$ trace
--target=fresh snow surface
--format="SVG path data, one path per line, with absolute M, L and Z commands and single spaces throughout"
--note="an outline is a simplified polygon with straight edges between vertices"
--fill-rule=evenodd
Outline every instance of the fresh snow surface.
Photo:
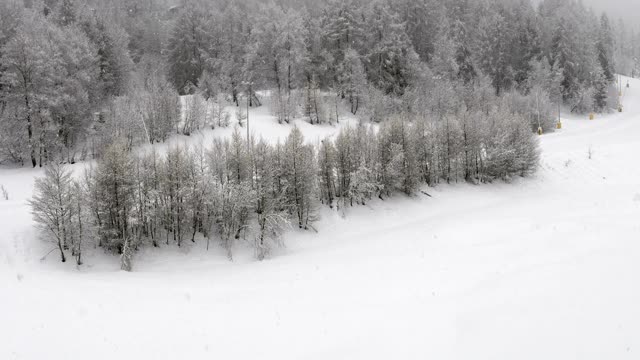
M 24 168 L 0 170 L 0 182 L 9 191 L 10 201 L 0 200 L 0 359 L 477 359 L 640 359 L 640 167 L 640 80 L 630 80 L 631 88 L 624 97 L 625 113 L 599 116 L 593 122 L 578 116 L 563 120 L 563 130 L 541 137 L 542 159 L 536 177 L 489 185 L 456 184 L 427 190 L 433 197 L 408 198 L 400 195 L 340 214 L 324 209 L 317 233 L 290 232 L 285 246 L 263 262 L 254 261 L 248 247 L 239 246 L 231 263 L 217 246 L 206 252 L 202 241 L 189 248 L 146 249 L 134 258 L 134 273 L 119 272 L 118 259 L 95 250 L 85 257 L 86 265 L 78 268 L 71 262 L 61 264 L 55 252 L 40 260 L 53 246 L 38 239 L 26 202 L 32 192 L 33 179 L 43 172 Z M 252 111 L 256 131 L 271 139 L 286 136 L 288 127 L 276 124 L 264 108 Z M 311 140 L 336 133 L 336 128 L 299 125 Z M 206 139 L 225 131 L 216 130 L 202 133 Z
M 276 118 L 272 115 L 268 93 L 264 93 L 263 106 L 256 108 L 251 108 L 249 114 L 249 132 L 256 142 L 262 139 L 273 144 L 284 143 L 291 130 L 295 126 L 299 128 L 305 137 L 305 143 L 317 145 L 325 138 L 334 138 L 339 133 L 340 129 L 347 126 L 356 127 L 360 122 L 345 108 L 341 108 L 338 122 L 333 124 L 313 125 L 303 118 L 292 120 L 289 124 L 285 123 L 279 124 Z M 200 144 L 209 145 L 214 138 L 230 137 L 236 129 L 246 139 L 247 130 L 245 122 L 242 127 L 238 125 L 236 112 L 238 108 L 232 105 L 225 108 L 230 116 L 230 125 L 226 127 L 216 127 L 213 131 L 209 128 L 200 129 L 190 136 L 175 136 L 165 143 L 153 145 L 156 149 L 163 150 L 168 146 L 183 145 L 191 146 Z M 187 99 L 193 95 L 181 96 L 181 105 L 185 108 Z M 246 106 L 241 99 L 242 110 L 246 111 Z M 141 150 L 148 151 L 150 146 L 143 146 Z

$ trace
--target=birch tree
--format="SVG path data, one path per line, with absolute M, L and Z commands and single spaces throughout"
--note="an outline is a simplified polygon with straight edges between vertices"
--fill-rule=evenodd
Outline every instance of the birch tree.
M 69 249 L 71 240 L 72 224 L 70 220 L 74 212 L 73 185 L 72 175 L 70 170 L 64 166 L 55 162 L 50 165 L 46 166 L 44 172 L 44 177 L 36 179 L 34 187 L 34 196 L 29 202 L 35 222 L 39 224 L 46 234 L 52 237 L 58 248 L 62 262 L 66 262 L 65 250 Z

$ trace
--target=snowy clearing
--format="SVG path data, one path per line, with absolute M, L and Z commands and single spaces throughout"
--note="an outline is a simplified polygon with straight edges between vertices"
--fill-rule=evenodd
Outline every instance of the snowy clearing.
M 264 262 L 253 261 L 248 248 L 230 263 L 219 248 L 206 252 L 200 243 L 189 249 L 147 249 L 132 273 L 120 272 L 117 257 L 87 254 L 87 264 L 78 269 L 70 262 L 61 265 L 55 255 L 39 261 L 52 247 L 38 240 L 26 200 L 31 196 L 33 180 L 42 171 L 27 169 L 2 169 L 0 183 L 8 190 L 9 201 L 0 200 L 0 337 L 0 359 L 177 359 L 225 358 L 230 359 L 426 359 L 637 359 L 640 355 L 640 288 L 637 283 L 640 266 L 640 167 L 635 156 L 640 152 L 640 80 L 630 80 L 631 88 L 624 97 L 625 113 L 599 116 L 593 121 L 576 117 L 563 120 L 563 130 L 541 137 L 541 167 L 535 177 L 510 184 L 441 186 L 427 190 L 433 197 L 408 198 L 398 195 L 390 200 L 350 209 L 345 217 L 324 208 L 317 233 L 290 232 L 285 239 L 286 246 Z M 271 138 L 288 134 L 288 127 L 269 123 L 264 108 L 252 112 L 255 132 Z M 333 128 L 301 127 L 310 141 L 335 133 Z

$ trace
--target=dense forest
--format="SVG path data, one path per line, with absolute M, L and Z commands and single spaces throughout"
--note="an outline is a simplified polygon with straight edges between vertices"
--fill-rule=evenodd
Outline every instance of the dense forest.
M 0 162 L 46 167 L 44 177 L 38 180 L 32 205 L 36 221 L 55 239 L 63 261 L 68 250 L 80 264 L 83 246 L 97 246 L 122 255 L 123 268 L 130 269 L 131 254 L 141 246 L 181 245 L 186 241 L 217 239 L 232 257 L 233 242 L 245 238 L 255 245 L 257 258 L 264 258 L 289 227 L 312 229 L 321 203 L 337 210 L 400 193 L 418 195 L 422 184 L 463 181 L 478 183 L 532 174 L 538 163 L 537 135 L 556 129 L 559 109 L 578 113 L 610 111 L 619 107 L 615 73 L 635 76 L 640 70 L 640 39 L 620 22 L 613 22 L 572 0 L 544 0 L 536 7 L 528 0 L 289 0 L 273 1 L 191 0 L 185 1 L 67 0 L 23 1 L 7 0 L 0 3 Z M 312 124 L 336 124 L 346 115 L 360 119 L 357 128 L 343 128 L 337 138 L 307 145 L 300 130 L 294 127 L 285 142 L 276 144 L 235 131 L 231 139 L 143 154 L 132 151 L 136 145 L 162 142 L 175 134 L 189 135 L 201 129 L 228 126 L 233 116 L 242 127 L 247 109 L 268 104 L 274 116 L 274 126 L 302 118 Z M 64 164 L 96 158 L 97 164 L 76 178 Z

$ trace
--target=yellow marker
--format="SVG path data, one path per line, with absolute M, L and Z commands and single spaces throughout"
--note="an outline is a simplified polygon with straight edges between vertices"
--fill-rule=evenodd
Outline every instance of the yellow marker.
M 542 135 L 543 134 L 543 130 L 542 127 L 539 127 L 537 133 L 538 131 L 538 135 Z
M 561 121 L 558 121 L 556 125 L 557 130 L 558 129 L 562 129 L 562 125 Z
M 595 118 L 595 117 L 594 113 L 590 113 L 589 116 L 589 120 L 594 120 Z

